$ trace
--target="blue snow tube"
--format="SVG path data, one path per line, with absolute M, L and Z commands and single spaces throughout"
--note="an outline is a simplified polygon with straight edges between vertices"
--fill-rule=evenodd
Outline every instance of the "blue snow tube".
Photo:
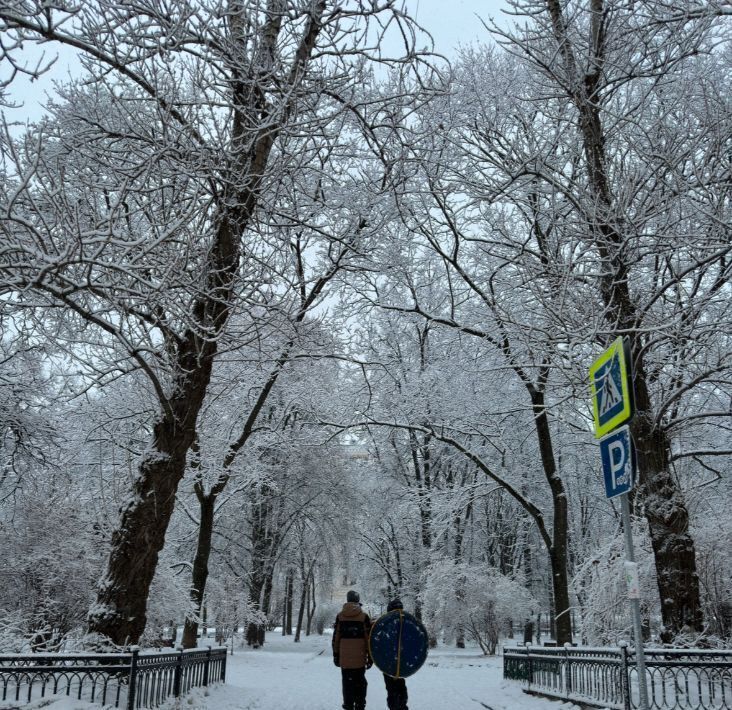
M 402 610 L 395 610 L 382 616 L 372 625 L 369 638 L 369 649 L 374 663 L 383 673 L 396 678 L 405 678 L 415 673 L 423 664 L 428 654 L 428 635 L 423 625 L 412 615 Z

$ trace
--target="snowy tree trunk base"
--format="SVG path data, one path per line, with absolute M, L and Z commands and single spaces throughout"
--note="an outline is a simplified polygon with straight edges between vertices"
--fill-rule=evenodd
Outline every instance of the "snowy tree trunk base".
M 108 638 L 115 644 L 121 646 L 137 643 L 145 628 L 148 593 L 155 573 L 159 554 L 163 547 L 168 524 L 173 511 L 177 487 L 185 468 L 185 448 L 180 446 L 169 455 L 160 450 L 150 451 L 144 456 L 134 488 L 134 497 L 123 511 L 119 528 L 112 534 L 112 547 L 106 573 L 98 588 L 97 602 L 91 609 L 88 617 L 89 631 Z
M 185 649 L 195 648 L 197 644 L 198 626 L 197 618 L 200 613 L 208 577 L 208 562 L 210 555 L 213 534 L 215 494 L 206 495 L 196 490 L 200 507 L 199 531 L 196 554 L 193 562 L 191 596 L 191 600 L 195 616 L 187 616 L 184 625 L 182 644 Z
M 697 575 L 695 545 L 688 531 L 688 512 L 668 471 L 656 473 L 647 489 L 652 487 L 652 492 L 647 492 L 644 498 L 646 519 L 648 523 L 657 571 L 657 580 L 664 629 L 660 639 L 665 643 L 671 643 L 681 633 L 702 633 L 704 628 L 702 610 L 700 603 L 699 579 Z
M 686 632 L 699 633 L 703 632 L 703 615 L 700 598 L 699 581 L 696 568 L 696 554 L 694 542 L 689 532 L 689 515 L 679 487 L 671 474 L 669 462 L 670 443 L 664 432 L 646 426 L 650 417 L 637 416 L 633 432 L 637 450 L 641 482 L 639 495 L 644 507 L 644 514 L 648 525 L 656 567 L 663 626 L 662 641 L 670 643 L 678 634 Z M 641 396 L 646 396 L 646 390 L 642 389 Z
M 120 523 L 112 536 L 110 554 L 105 575 L 98 586 L 97 601 L 90 610 L 88 617 L 89 632 L 109 638 L 116 645 L 136 644 L 145 629 L 148 595 L 173 511 L 178 486 L 185 472 L 187 453 L 194 441 L 196 421 L 210 377 L 212 358 L 200 353 L 196 337 L 191 334 L 180 356 L 181 363 L 187 365 L 187 357 L 198 351 L 204 361 L 193 374 L 181 377 L 176 397 L 170 399 L 168 411 L 162 414 L 153 429 L 153 442 L 141 459 L 130 502 L 122 511 Z M 207 344 L 207 350 L 215 352 L 215 344 Z

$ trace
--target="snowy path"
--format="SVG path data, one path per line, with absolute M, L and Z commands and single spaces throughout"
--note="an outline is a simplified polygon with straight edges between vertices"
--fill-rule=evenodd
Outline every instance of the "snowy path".
M 158 710 L 337 710 L 341 709 L 340 670 L 333 665 L 330 649 L 330 636 L 304 638 L 300 644 L 294 644 L 292 638 L 269 633 L 265 648 L 257 651 L 241 649 L 227 659 L 227 683 L 193 690 L 186 696 L 177 700 L 171 699 Z M 471 649 L 461 650 L 441 647 L 431 652 L 424 667 L 407 681 L 410 710 L 565 710 L 579 710 L 575 704 L 537 698 L 523 693 L 518 684 L 503 680 L 501 658 L 485 658 Z M 53 696 L 28 704 L 0 703 L 0 708 L 19 710 L 112 710 L 112 706 L 101 706 L 64 697 Z M 368 683 L 367 710 L 386 710 L 386 695 L 381 673 L 373 667 L 367 674 Z
M 294 644 L 291 637 L 284 639 L 276 634 L 269 634 L 265 648 L 257 651 L 241 650 L 227 660 L 227 685 L 193 692 L 179 707 L 192 710 L 337 710 L 341 707 L 340 694 L 340 671 L 331 663 L 330 636 L 305 638 L 300 644 Z M 567 710 L 578 708 L 570 703 L 553 702 L 525 695 L 517 684 L 502 680 L 501 658 L 486 658 L 470 649 L 464 651 L 442 647 L 431 652 L 425 666 L 408 681 L 410 710 Z M 386 710 L 386 697 L 382 675 L 374 668 L 367 672 L 368 686 L 367 707 L 371 710 Z

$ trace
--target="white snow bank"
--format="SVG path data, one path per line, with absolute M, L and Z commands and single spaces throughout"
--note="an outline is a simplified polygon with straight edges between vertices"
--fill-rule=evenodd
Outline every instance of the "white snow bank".
M 227 659 L 227 684 L 194 689 L 186 696 L 176 700 L 171 698 L 160 710 L 338 710 L 341 706 L 341 673 L 332 663 L 330 636 L 307 636 L 297 645 L 291 638 L 269 633 L 265 647 L 259 650 L 241 649 Z M 502 680 L 502 658 L 486 658 L 475 649 L 458 650 L 446 646 L 431 651 L 424 667 L 407 681 L 411 710 L 580 710 L 575 704 L 533 697 L 525 694 L 518 683 Z M 64 697 L 48 698 L 26 705 L 0 703 L 0 710 L 7 710 L 11 708 L 61 710 L 102 710 L 102 706 Z M 367 672 L 368 687 L 367 706 L 368 710 L 386 710 L 386 696 L 382 675 L 375 667 Z
M 165 706 L 166 710 L 327 710 L 336 710 L 341 707 L 340 670 L 333 665 L 330 647 L 331 637 L 307 636 L 298 645 L 290 638 L 269 633 L 264 648 L 257 650 L 241 649 L 227 659 L 227 684 L 193 691 L 177 705 L 171 703 Z M 525 694 L 518 683 L 502 680 L 502 659 L 484 657 L 475 649 L 458 650 L 446 646 L 431 651 L 424 667 L 407 681 L 411 709 L 424 710 L 579 710 L 575 704 L 538 698 Z M 385 710 L 387 706 L 382 674 L 375 667 L 367 672 L 368 687 L 367 708 Z

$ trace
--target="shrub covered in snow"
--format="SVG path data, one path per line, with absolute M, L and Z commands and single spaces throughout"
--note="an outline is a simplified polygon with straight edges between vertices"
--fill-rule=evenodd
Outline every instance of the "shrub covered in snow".
M 447 642 L 455 642 L 461 646 L 467 637 L 477 644 L 486 656 L 495 653 L 501 634 L 506 632 L 512 622 L 520 621 L 529 616 L 536 604 L 525 587 L 523 578 L 504 576 L 496 569 L 484 564 L 456 563 L 447 560 L 438 560 L 429 566 L 423 598 L 424 619 L 430 633 L 435 636 L 440 636 Z

